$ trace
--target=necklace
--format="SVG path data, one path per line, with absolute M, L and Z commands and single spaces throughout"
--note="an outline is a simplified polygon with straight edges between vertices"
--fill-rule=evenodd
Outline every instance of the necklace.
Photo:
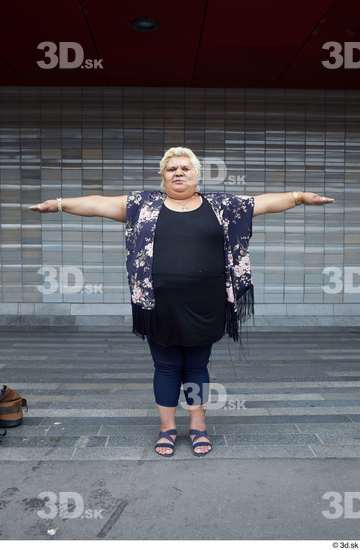
M 190 201 L 189 201 L 183 205 L 180 206 L 181 210 L 182 211 L 186 211 L 188 210 L 187 205 L 189 204 L 193 197 L 191 197 Z M 197 193 L 196 192 L 193 196 L 197 195 L 198 196 L 200 195 Z M 171 197 L 167 196 L 166 198 L 168 199 Z M 174 200 L 176 199 L 172 199 L 170 200 Z

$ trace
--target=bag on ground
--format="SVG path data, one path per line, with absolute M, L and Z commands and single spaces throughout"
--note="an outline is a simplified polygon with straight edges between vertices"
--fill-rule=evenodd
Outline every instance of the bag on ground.
M 25 407 L 28 412 L 27 400 L 20 395 L 16 390 L 5 385 L 4 384 L 1 390 L 0 388 L 0 428 L 9 428 L 19 426 L 23 421 L 23 412 L 22 408 Z M 1 435 L 6 435 L 6 432 Z

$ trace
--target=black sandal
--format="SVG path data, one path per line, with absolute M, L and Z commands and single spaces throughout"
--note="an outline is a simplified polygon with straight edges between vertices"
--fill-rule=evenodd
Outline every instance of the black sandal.
M 177 430 L 175 429 L 169 429 L 171 430 L 164 431 L 160 431 L 159 434 L 159 439 L 164 438 L 168 439 L 171 443 L 157 443 L 154 447 L 155 452 L 160 456 L 169 457 L 173 456 L 175 451 L 175 441 L 169 436 L 172 435 L 177 435 Z M 173 449 L 174 450 L 170 453 L 159 453 L 156 449 L 159 447 L 168 447 Z
M 194 438 L 190 438 L 192 445 L 192 451 L 195 456 L 200 456 L 207 455 L 212 449 L 212 444 L 210 440 L 206 430 L 203 431 L 195 429 L 191 429 L 190 431 L 189 429 L 189 436 L 194 435 L 196 436 Z M 210 446 L 211 447 L 207 451 L 199 453 L 195 451 L 195 448 L 199 446 L 206 446 Z M 203 436 L 207 437 L 209 441 L 207 442 L 204 441 L 200 442 L 196 442 L 196 441 L 199 437 L 203 437 Z

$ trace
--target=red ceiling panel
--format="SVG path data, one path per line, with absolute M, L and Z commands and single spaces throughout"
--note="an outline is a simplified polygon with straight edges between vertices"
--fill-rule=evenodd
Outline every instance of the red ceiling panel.
M 321 47 L 328 41 L 337 42 L 343 46 L 344 42 L 357 42 L 360 46 L 360 1 L 348 0 L 345 4 L 337 3 L 333 4 L 302 48 L 291 62 L 282 76 L 283 81 L 290 86 L 303 86 L 329 88 L 359 88 L 360 82 L 360 69 L 351 69 L 343 67 L 336 69 L 326 69 L 321 62 L 330 59 L 329 51 Z M 359 50 L 355 56 L 355 60 L 359 59 Z
M 287 0 L 258 0 L 252 3 L 239 0 L 183 0 L 181 4 L 169 4 L 168 0 L 142 0 L 134 1 L 65 0 L 52 4 L 45 0 L 33 2 L 15 0 L 2 5 L 0 25 L 0 85 L 87 86 L 107 85 L 118 86 L 262 87 L 360 88 L 360 69 L 327 70 L 320 64 L 328 55 L 321 47 L 327 41 L 360 41 L 360 0 L 316 0 L 294 3 Z M 44 53 L 36 49 L 41 41 L 80 43 L 86 58 L 102 60 L 103 69 L 40 69 L 35 61 L 44 59 Z M 148 16 L 160 22 L 158 30 L 151 32 L 136 32 L 129 23 L 138 16 Z
M 199 0 L 192 2 L 188 0 L 176 6 L 171 6 L 166 0 L 143 0 L 135 2 L 128 1 L 120 2 L 111 0 L 106 3 L 106 9 L 99 9 L 99 2 L 95 0 L 86 0 L 86 6 L 87 16 L 98 46 L 106 66 L 106 72 L 110 79 L 114 78 L 119 82 L 163 84 L 169 83 L 178 84 L 191 83 L 199 40 L 199 33 L 204 15 L 205 0 Z M 147 15 L 160 22 L 159 30 L 152 32 L 137 32 L 129 25 L 134 18 Z
M 243 2 L 235 0 L 210 0 L 208 4 L 202 42 L 202 47 L 207 48 L 208 46 L 233 47 L 242 46 L 246 47 L 289 46 L 298 46 L 330 6 L 333 0 L 315 0 L 311 2 L 301 2 L 295 3 L 288 0 L 258 0 L 254 2 Z
M 196 79 L 199 83 L 212 77 L 219 81 L 226 81 L 233 86 L 276 85 L 277 78 L 296 54 L 328 8 L 331 0 L 315 0 L 307 9 L 302 2 L 294 3 L 287 0 L 278 0 L 274 2 L 263 0 L 251 3 L 242 3 L 230 0 L 224 3 L 219 0 L 209 1 L 196 74 Z
M 12 67 L 15 75 L 9 83 L 2 73 L 0 77 L 2 84 L 37 84 L 50 85 L 65 82 L 69 85 L 86 84 L 94 83 L 95 75 L 86 70 L 48 69 L 42 69 L 37 66 L 37 60 L 45 59 L 43 52 L 37 49 L 37 45 L 44 40 L 56 43 L 70 41 L 75 41 L 81 44 L 87 57 L 97 57 L 85 20 L 82 15 L 79 3 L 73 0 L 63 0 L 53 5 L 46 0 L 28 1 L 18 1 L 2 3 L 1 9 L 0 30 L 1 43 L 0 59 Z

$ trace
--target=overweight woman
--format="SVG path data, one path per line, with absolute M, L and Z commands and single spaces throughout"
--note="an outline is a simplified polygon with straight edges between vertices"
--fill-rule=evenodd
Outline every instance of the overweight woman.
M 154 449 L 157 454 L 167 458 L 174 454 L 176 438 L 176 410 L 182 384 L 189 414 L 189 435 L 192 451 L 195 456 L 204 456 L 212 450 L 212 443 L 206 430 L 205 416 L 209 385 L 208 364 L 213 344 L 226 334 L 237 342 L 242 321 L 254 313 L 254 289 L 252 283 L 248 247 L 252 231 L 252 216 L 285 211 L 299 205 L 324 205 L 335 200 L 310 192 L 267 193 L 256 196 L 246 196 L 228 192 L 201 193 L 198 182 L 201 175 L 201 166 L 198 158 L 189 148 L 174 147 L 166 151 L 160 162 L 161 190 L 132 192 L 127 195 L 107 196 L 92 195 L 83 197 L 50 199 L 29 208 L 34 211 L 45 213 L 62 211 L 74 215 L 103 217 L 125 223 L 126 261 L 133 319 L 133 333 L 147 341 L 154 364 L 153 390 L 160 417 L 160 433 Z

